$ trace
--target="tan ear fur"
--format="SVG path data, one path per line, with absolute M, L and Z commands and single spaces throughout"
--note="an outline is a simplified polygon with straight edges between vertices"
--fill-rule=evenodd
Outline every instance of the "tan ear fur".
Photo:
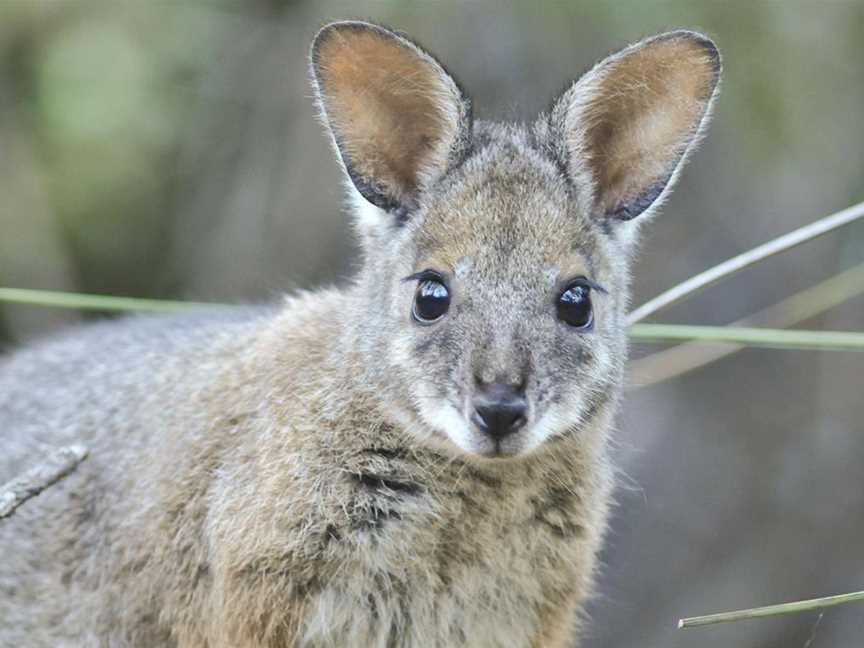
M 574 85 L 564 98 L 567 102 L 565 122 L 568 149 L 578 157 L 578 163 L 586 166 L 593 188 L 592 205 L 596 213 L 627 220 L 644 211 L 662 195 L 673 181 L 683 159 L 696 141 L 705 122 L 719 79 L 720 61 L 716 46 L 705 37 L 692 32 L 673 32 L 644 41 L 605 60 Z
M 443 170 L 459 133 L 467 108 L 457 85 L 433 58 L 405 39 L 381 27 L 362 22 L 343 22 L 329 25 L 320 31 L 312 48 L 312 64 L 323 114 L 331 130 L 350 177 L 361 194 L 372 203 L 386 209 L 410 204 L 414 195 L 432 175 Z

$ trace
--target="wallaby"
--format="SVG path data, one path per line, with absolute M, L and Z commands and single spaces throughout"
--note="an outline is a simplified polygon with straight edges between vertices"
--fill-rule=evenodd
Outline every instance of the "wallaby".
M 16 475 L 47 448 L 80 441 L 91 455 L 74 473 L 0 522 L 0 644 L 5 647 L 72 646 L 288 647 L 573 646 L 577 642 L 605 528 L 613 480 L 607 444 L 624 376 L 630 262 L 638 227 L 663 201 L 705 125 L 719 79 L 720 59 L 713 42 L 698 33 L 680 30 L 644 40 L 602 61 L 572 85 L 530 126 L 473 121 L 469 98 L 435 58 L 405 37 L 376 24 L 348 21 L 325 25 L 311 48 L 311 69 L 321 113 L 347 178 L 364 259 L 356 274 L 335 288 L 293 296 L 277 307 L 171 317 L 142 317 L 93 325 L 15 353 L 0 362 L 0 482 Z

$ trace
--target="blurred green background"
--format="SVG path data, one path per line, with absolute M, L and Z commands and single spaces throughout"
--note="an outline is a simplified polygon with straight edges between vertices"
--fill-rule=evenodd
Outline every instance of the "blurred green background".
M 725 59 L 723 89 L 707 139 L 663 213 L 648 229 L 634 277 L 636 303 L 728 256 L 864 198 L 864 1 L 620 1 L 450 2 L 142 0 L 0 0 L 0 286 L 226 301 L 258 301 L 292 289 L 336 282 L 352 270 L 354 246 L 344 213 L 341 177 L 315 116 L 307 76 L 306 49 L 317 28 L 330 18 L 368 17 L 404 30 L 441 56 L 473 96 L 479 118 L 528 120 L 568 82 L 604 54 L 652 32 L 681 27 L 703 29 L 717 40 Z M 675 631 L 677 617 L 864 588 L 864 355 L 751 350 L 682 378 L 629 394 L 617 436 L 622 485 L 588 640 L 588 646 L 817 647 L 860 645 L 864 622 L 861 605 L 814 614 L 685 632 Z M 860 224 L 778 257 L 661 314 L 665 322 L 724 324 L 864 261 L 864 228 Z M 0 306 L 0 344 L 11 346 L 83 317 L 80 313 L 21 306 Z M 864 330 L 864 300 L 859 297 L 805 324 L 809 328 Z

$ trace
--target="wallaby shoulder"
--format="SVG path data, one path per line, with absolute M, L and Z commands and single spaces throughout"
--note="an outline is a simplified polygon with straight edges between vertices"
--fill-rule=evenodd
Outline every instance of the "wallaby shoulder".
M 153 590 L 165 586 L 161 604 L 194 588 L 206 563 L 204 529 L 213 474 L 237 441 L 236 429 L 261 399 L 254 395 L 267 391 L 267 381 L 255 373 L 259 364 L 275 375 L 273 352 L 266 341 L 278 338 L 295 361 L 283 369 L 287 374 L 304 366 L 303 356 L 329 344 L 325 319 L 335 294 L 325 291 L 289 299 L 285 305 L 166 317 L 136 317 L 87 325 L 10 354 L 0 362 L 0 429 L 4 450 L 0 463 L 0 482 L 35 464 L 46 449 L 74 442 L 88 445 L 91 455 L 74 473 L 0 522 L 0 541 L 10 557 L 0 563 L 0 617 L 11 620 L 0 628 L 0 645 L 57 645 L 60 637 L 75 637 L 86 644 L 86 636 L 125 638 L 132 645 L 158 645 Z M 56 621 L 67 614 L 73 619 L 88 618 L 86 626 Z M 181 614 L 191 607 L 176 600 L 172 609 Z M 90 606 L 92 616 L 74 613 Z M 110 547 L 124 546 L 119 554 Z

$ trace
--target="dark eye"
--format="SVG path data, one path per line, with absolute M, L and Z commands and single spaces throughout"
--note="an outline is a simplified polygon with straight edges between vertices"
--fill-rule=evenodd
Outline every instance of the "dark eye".
M 573 327 L 584 330 L 590 330 L 593 325 L 593 313 L 590 295 L 590 286 L 575 281 L 567 287 L 559 296 L 556 305 L 557 317 L 564 322 Z
M 424 279 L 419 284 L 415 296 L 413 308 L 413 316 L 420 323 L 429 324 L 439 319 L 448 311 L 450 303 L 450 295 L 446 286 L 440 281 L 433 279 Z

